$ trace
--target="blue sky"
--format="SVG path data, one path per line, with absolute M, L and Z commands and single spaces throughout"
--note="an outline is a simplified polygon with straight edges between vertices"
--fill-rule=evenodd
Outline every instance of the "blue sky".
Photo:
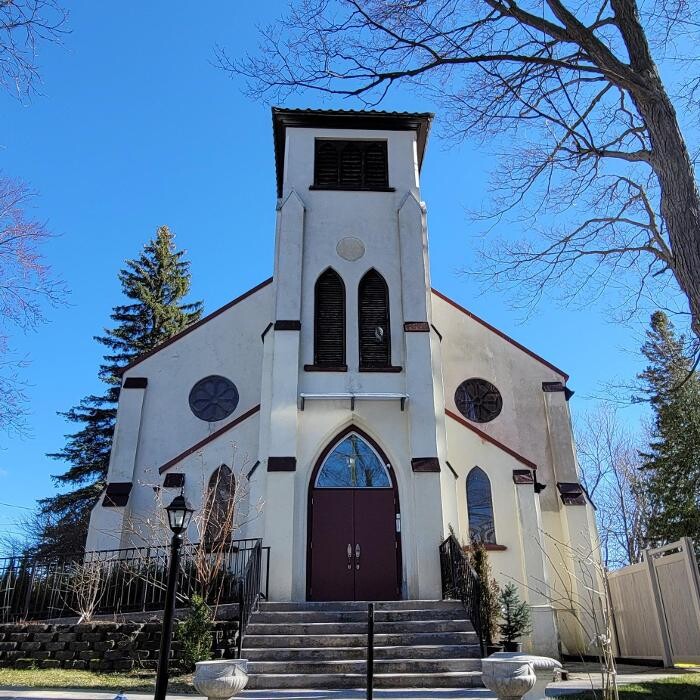
M 283 9 L 283 3 L 209 2 L 205 6 L 152 0 L 146 3 L 120 3 L 77 0 L 70 3 L 70 29 L 62 47 L 41 46 L 42 93 L 25 105 L 0 92 L 0 170 L 28 181 L 40 194 L 33 212 L 58 235 L 46 248 L 47 259 L 72 290 L 68 306 L 49 311 L 50 322 L 34 333 L 12 337 L 16 353 L 27 356 L 32 438 L 10 442 L 0 435 L 0 503 L 0 529 L 12 529 L 14 519 L 37 499 L 55 492 L 49 476 L 65 469 L 44 454 L 62 448 L 64 433 L 73 430 L 57 413 L 76 404 L 84 395 L 102 390 L 95 376 L 103 349 L 91 338 L 107 324 L 111 307 L 121 301 L 117 275 L 125 258 L 134 257 L 159 225 L 169 225 L 192 262 L 193 297 L 203 299 L 208 313 L 272 274 L 275 198 L 270 107 L 244 98 L 237 83 L 213 66 L 215 45 L 225 45 L 231 53 L 256 47 L 256 25 L 274 17 Z M 585 309 L 565 309 L 546 301 L 525 321 L 495 292 L 482 293 L 477 283 L 456 273 L 473 262 L 478 242 L 465 212 L 481 203 L 494 160 L 474 145 L 445 144 L 434 134 L 429 145 L 422 175 L 422 191 L 428 207 L 433 285 L 567 372 L 576 395 L 571 404 L 575 413 L 585 410 L 606 381 L 631 378 L 642 365 L 637 354 L 641 329 L 607 322 L 604 305 Z M 396 92 L 383 108 L 412 110 L 435 108 L 406 92 Z M 313 99 L 298 97 L 287 106 L 317 106 Z M 634 423 L 640 411 L 631 408 L 626 415 Z M 354 106 L 337 101 L 335 107 Z

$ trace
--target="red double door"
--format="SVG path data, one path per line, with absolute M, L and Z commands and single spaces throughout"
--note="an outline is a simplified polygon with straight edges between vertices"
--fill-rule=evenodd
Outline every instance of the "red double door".
M 311 529 L 309 545 L 310 569 L 308 598 L 316 601 L 333 600 L 394 600 L 400 598 L 399 563 L 399 542 L 396 523 L 397 511 L 394 490 L 390 488 L 340 489 L 313 489 L 311 496 Z

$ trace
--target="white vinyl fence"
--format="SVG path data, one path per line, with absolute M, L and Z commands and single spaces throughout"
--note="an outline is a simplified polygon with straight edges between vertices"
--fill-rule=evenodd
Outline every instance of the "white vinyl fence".
M 609 585 L 619 657 L 662 660 L 665 666 L 671 666 L 675 663 L 700 663 L 700 576 L 692 542 L 688 537 L 660 548 L 645 550 L 643 563 L 630 565 L 609 574 Z

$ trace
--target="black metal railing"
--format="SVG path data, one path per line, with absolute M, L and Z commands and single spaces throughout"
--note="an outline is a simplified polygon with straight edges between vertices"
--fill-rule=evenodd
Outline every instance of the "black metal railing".
M 366 700 L 373 700 L 374 678 L 374 633 L 375 611 L 375 606 L 373 602 L 369 602 L 368 607 L 367 649 L 366 672 Z
M 79 616 L 87 606 L 94 615 L 157 611 L 163 609 L 167 584 L 169 547 L 143 547 L 136 548 L 90 552 L 80 556 L 49 560 L 41 560 L 24 557 L 0 558 L 0 622 L 48 619 Z M 258 538 L 232 541 L 226 552 L 213 554 L 201 551 L 196 543 L 183 546 L 178 576 L 177 606 L 185 606 L 193 594 L 202 593 L 196 572 L 198 558 L 215 556 L 216 570 L 206 590 L 207 603 L 218 605 L 239 602 L 239 581 L 249 575 L 251 559 L 255 559 L 257 593 L 266 597 L 268 584 L 269 551 Z
M 237 642 L 237 658 L 241 659 L 243 640 L 250 617 L 257 607 L 261 596 L 262 547 L 261 541 L 259 539 L 249 557 L 244 570 L 238 581 L 239 624 Z
M 483 657 L 486 655 L 486 632 L 482 623 L 482 597 L 479 579 L 462 548 L 454 535 L 450 535 L 439 547 L 443 599 L 457 599 L 461 601 L 478 637 Z

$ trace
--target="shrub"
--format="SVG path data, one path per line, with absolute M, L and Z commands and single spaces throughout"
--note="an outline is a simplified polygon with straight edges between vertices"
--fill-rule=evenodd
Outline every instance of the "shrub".
M 483 631 L 487 644 L 491 645 L 498 629 L 498 619 L 500 615 L 500 606 L 499 601 L 500 589 L 492 574 L 487 551 L 482 543 L 477 541 L 473 541 L 467 551 L 469 561 L 476 574 L 480 584 L 481 596 L 480 614 Z
M 515 584 L 510 581 L 501 592 L 499 597 L 501 622 L 498 626 L 503 642 L 514 642 L 526 635 L 531 631 L 531 619 L 529 607 L 524 601 L 520 600 Z
M 211 659 L 213 642 L 212 625 L 213 618 L 211 610 L 202 597 L 196 594 L 191 597 L 188 615 L 178 627 L 177 632 L 177 638 L 182 644 L 182 660 L 183 670 L 189 672 L 194 670 L 196 662 Z

